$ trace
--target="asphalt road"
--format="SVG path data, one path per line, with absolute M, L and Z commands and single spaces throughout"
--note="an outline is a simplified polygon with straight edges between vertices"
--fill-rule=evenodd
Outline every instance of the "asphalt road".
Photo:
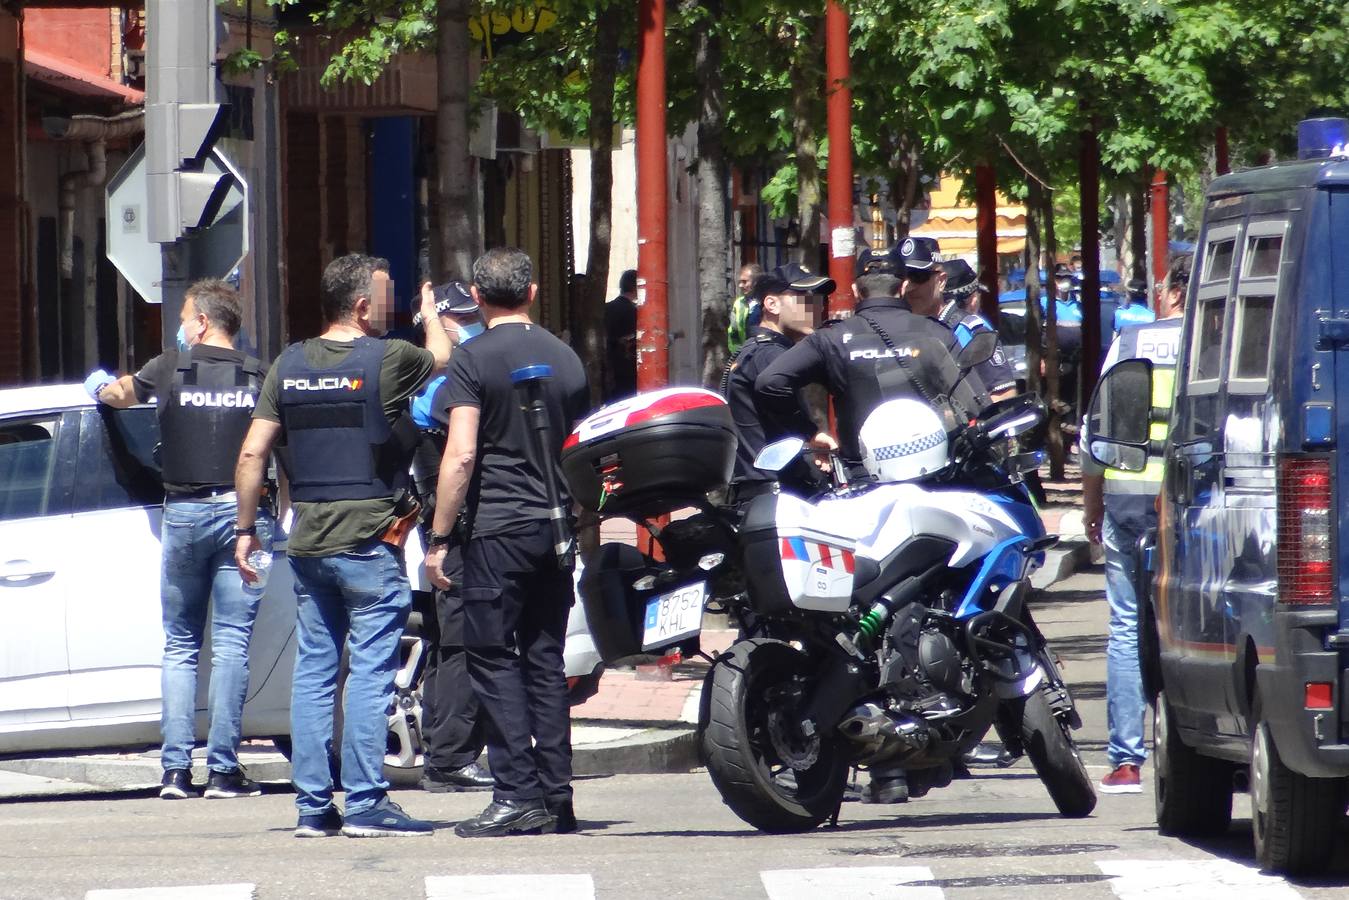
M 283 784 L 252 800 L 164 802 L 147 795 L 89 795 L 0 805 L 0 898 L 92 898 L 96 900 L 234 900 L 238 898 L 529 898 L 535 900 L 734 897 L 791 900 L 810 898 L 1106 898 L 1275 900 L 1349 896 L 1349 844 L 1342 848 L 1340 868 L 1320 880 L 1293 884 L 1260 874 L 1252 867 L 1246 797 L 1237 795 L 1237 819 L 1228 837 L 1197 845 L 1157 835 L 1148 781 L 1141 796 L 1102 796 L 1092 818 L 1060 820 L 1034 773 L 1024 763 L 1006 771 L 986 773 L 900 806 L 844 805 L 841 826 L 790 837 L 753 833 L 722 805 L 706 774 L 626 776 L 580 780 L 576 789 L 582 834 L 462 841 L 447 827 L 482 807 L 483 795 L 429 795 L 410 790 L 395 794 L 408 811 L 448 826 L 431 838 L 295 840 L 293 798 Z M 1042 602 L 1038 620 L 1056 641 L 1070 679 L 1078 686 L 1086 721 L 1082 735 L 1093 776 L 1105 772 L 1100 746 L 1104 735 L 1101 577 L 1098 570 L 1064 582 Z

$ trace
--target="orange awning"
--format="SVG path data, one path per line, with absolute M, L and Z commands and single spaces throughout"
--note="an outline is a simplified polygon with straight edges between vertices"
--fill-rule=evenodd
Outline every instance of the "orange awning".
M 144 92 L 127 86 L 105 76 L 82 69 L 72 61 L 27 47 L 24 54 L 26 77 L 54 89 L 79 96 L 103 99 L 120 99 L 129 105 L 144 103 Z

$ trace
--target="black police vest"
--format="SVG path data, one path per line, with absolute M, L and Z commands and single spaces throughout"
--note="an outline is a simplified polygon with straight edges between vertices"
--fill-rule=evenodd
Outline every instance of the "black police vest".
M 261 364 L 256 358 L 246 357 L 240 362 L 194 360 L 190 352 L 180 352 L 172 381 L 159 406 L 162 478 L 167 484 L 205 488 L 230 486 L 234 484 L 234 468 L 260 392 Z
M 416 427 L 405 413 L 392 426 L 384 414 L 380 391 L 380 374 L 385 348 L 383 341 L 363 336 L 355 341 L 349 355 L 338 364 L 324 369 L 309 366 L 302 342 L 286 348 L 276 365 L 280 400 L 280 418 L 285 434 L 285 445 L 280 455 L 291 485 L 291 497 L 300 503 L 393 498 L 407 488 L 409 464 L 418 439 Z

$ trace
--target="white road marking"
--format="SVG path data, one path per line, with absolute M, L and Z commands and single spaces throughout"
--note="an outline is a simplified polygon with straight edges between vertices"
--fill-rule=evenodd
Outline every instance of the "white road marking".
M 222 884 L 220 885 L 207 885 L 91 890 L 86 893 L 85 900 L 254 900 L 256 893 L 255 884 Z
M 552 900 L 595 900 L 594 884 L 590 875 L 557 874 L 552 875 L 429 876 L 425 878 L 426 900 L 536 900 L 542 896 Z
M 932 871 L 926 867 L 873 866 L 869 867 L 841 867 L 787 870 L 765 870 L 760 873 L 762 882 L 770 900 L 818 900 L 829 897 L 846 898 L 850 900 L 943 900 L 944 894 L 940 888 L 931 886 L 907 887 L 912 883 L 932 880 Z
M 1237 896 L 1244 900 L 1300 900 L 1301 895 L 1282 878 L 1263 874 L 1255 868 L 1227 860 L 1211 859 L 1207 860 L 1098 860 L 1096 864 L 1104 874 L 1111 876 L 1110 886 L 1115 895 L 1122 900 L 1228 900 Z

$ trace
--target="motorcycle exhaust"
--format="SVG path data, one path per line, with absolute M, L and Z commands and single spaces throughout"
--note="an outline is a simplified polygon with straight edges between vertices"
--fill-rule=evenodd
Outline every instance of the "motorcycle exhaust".
M 877 738 L 908 738 L 918 733 L 922 727 L 922 723 L 910 717 L 901 717 L 882 709 L 877 703 L 867 702 L 854 708 L 842 719 L 837 727 L 842 735 L 852 740 L 865 741 Z

